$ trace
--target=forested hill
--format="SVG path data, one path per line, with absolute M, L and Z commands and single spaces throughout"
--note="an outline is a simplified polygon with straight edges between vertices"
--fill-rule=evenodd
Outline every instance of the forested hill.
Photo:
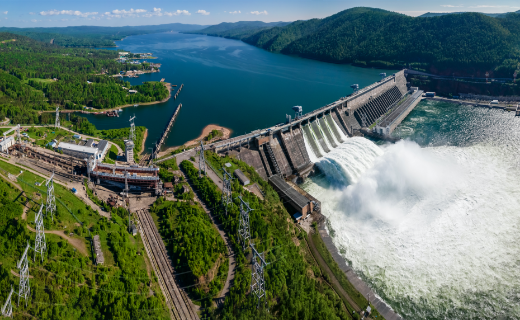
M 102 109 L 116 107 L 121 105 L 162 100 L 168 96 L 168 91 L 163 84 L 150 82 L 135 86 L 131 86 L 129 82 L 124 82 L 117 77 L 110 76 L 131 69 L 145 70 L 150 68 L 149 64 L 144 63 L 139 65 L 121 64 L 116 61 L 117 52 L 112 50 L 101 50 L 64 48 L 49 44 L 36 41 L 26 37 L 9 33 L 0 33 L 0 121 L 6 116 L 16 123 L 28 124 L 37 123 L 41 120 L 36 111 L 41 110 L 54 110 L 58 105 L 62 109 L 81 109 L 85 106 Z M 129 94 L 128 89 L 138 90 L 136 94 Z
M 282 27 L 287 25 L 291 22 L 277 22 L 267 23 L 259 21 L 241 21 L 233 23 L 222 23 L 199 30 L 184 32 L 187 33 L 206 34 L 206 35 L 223 37 L 227 38 L 242 39 L 250 36 L 262 30 L 269 29 L 275 27 Z
M 294 22 L 286 26 L 262 30 L 243 39 L 239 34 L 235 38 L 267 50 L 335 63 L 355 63 L 359 65 L 394 68 L 400 68 L 410 65 L 436 74 L 482 76 L 487 72 L 496 77 L 512 77 L 513 72 L 519 67 L 520 49 L 520 14 L 510 13 L 501 18 L 495 18 L 477 13 L 466 13 L 427 18 L 416 18 L 379 9 L 365 8 L 352 8 L 323 19 L 316 19 Z
M 0 28 L 0 32 L 8 32 L 26 36 L 35 40 L 49 43 L 52 41 L 53 44 L 66 47 L 115 47 L 114 41 L 120 40 L 128 36 L 155 33 L 175 31 L 182 32 L 201 29 L 207 27 L 203 25 L 199 25 L 175 23 L 170 24 L 135 26 L 113 27 L 89 26 L 56 27 L 42 28 L 18 28 L 4 27 Z

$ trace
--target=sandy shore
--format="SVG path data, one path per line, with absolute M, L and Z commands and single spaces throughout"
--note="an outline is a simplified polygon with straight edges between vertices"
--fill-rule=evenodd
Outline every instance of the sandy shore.
M 220 126 L 212 124 L 205 126 L 200 136 L 190 141 L 186 142 L 183 146 L 189 146 L 193 145 L 200 144 L 201 139 L 202 140 L 212 132 L 210 131 L 217 130 L 223 132 L 223 136 L 218 138 L 219 139 L 217 140 L 222 140 L 229 139 L 230 136 L 232 132 L 230 129 Z M 182 146 L 178 146 L 174 147 L 171 147 L 165 150 L 160 152 L 158 156 L 161 157 L 167 155 Z M 213 139 L 212 142 L 216 141 L 217 139 Z
M 140 152 L 141 155 L 144 152 L 145 148 L 145 144 L 148 134 L 148 129 L 146 128 L 143 138 L 142 145 Z

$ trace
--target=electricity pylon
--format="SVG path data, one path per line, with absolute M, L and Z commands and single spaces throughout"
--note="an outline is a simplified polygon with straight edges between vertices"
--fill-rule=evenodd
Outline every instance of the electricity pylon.
M 46 217 L 50 213 L 52 221 L 53 221 L 53 216 L 56 211 L 56 204 L 54 192 L 54 183 L 53 185 L 54 171 L 50 178 L 47 182 L 46 184 L 47 188 L 47 196 L 46 213 Z
M 249 213 L 254 209 L 251 209 L 247 203 L 239 196 L 240 202 L 241 200 L 240 207 L 239 223 L 238 230 L 238 235 L 241 243 L 244 250 L 244 252 L 249 245 L 250 238 L 249 217 Z M 245 207 L 246 209 L 243 208 Z
M 251 249 L 253 254 L 252 261 L 252 273 L 251 288 L 251 292 L 256 296 L 257 302 L 257 309 L 260 305 L 260 301 L 266 297 L 265 288 L 264 269 L 267 265 L 264 259 L 264 253 L 258 253 L 254 246 L 254 244 L 250 244 Z
M 18 261 L 17 267 L 19 270 L 19 276 L 20 282 L 19 280 L 18 303 L 19 306 L 20 298 L 24 298 L 27 307 L 27 301 L 30 296 L 29 273 L 27 254 L 30 247 L 28 243 L 27 246 L 19 262 Z
M 5 317 L 11 317 L 12 319 L 12 303 L 11 299 L 13 292 L 14 294 L 14 290 L 11 286 L 11 290 L 6 301 L 1 310 L 1 315 Z
M 201 142 L 201 148 L 199 158 L 199 178 L 202 178 L 202 171 L 204 171 L 204 175 L 206 175 L 206 167 L 204 155 L 204 147 L 202 139 Z
M 228 205 L 233 202 L 232 201 L 232 195 L 231 186 L 232 176 L 223 168 L 224 175 L 223 176 L 223 180 L 222 201 L 222 205 L 224 206 L 226 214 L 227 216 Z
M 43 203 L 42 203 L 38 213 L 37 214 L 35 218 L 36 232 L 35 243 L 34 252 L 35 250 L 33 261 L 35 261 L 36 253 L 42 254 L 41 255 L 41 257 L 42 263 L 44 258 L 44 254 L 46 250 L 46 243 L 44 230 L 43 215 L 43 207 L 44 207 Z
M 56 108 L 56 113 L 55 128 L 61 127 L 60 126 L 59 111 L 59 107 Z

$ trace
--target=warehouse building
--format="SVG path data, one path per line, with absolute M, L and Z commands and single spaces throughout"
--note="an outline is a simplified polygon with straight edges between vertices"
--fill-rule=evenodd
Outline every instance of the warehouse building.
M 86 158 L 89 159 L 92 157 L 96 160 L 99 159 L 99 151 L 97 148 L 93 147 L 80 146 L 75 144 L 61 142 L 58 146 L 58 149 L 62 151 L 64 155 L 65 154 L 82 160 Z
M 15 139 L 12 137 L 14 136 L 9 136 L 4 140 L 0 142 L 0 151 L 3 152 L 7 152 L 8 148 L 15 144 Z

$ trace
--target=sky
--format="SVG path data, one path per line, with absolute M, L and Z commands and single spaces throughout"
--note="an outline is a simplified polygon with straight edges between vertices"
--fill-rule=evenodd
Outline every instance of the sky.
M 109 26 L 148 25 L 175 23 L 210 25 L 222 22 L 251 21 L 259 20 L 266 22 L 304 20 L 314 18 L 323 18 L 349 8 L 361 6 L 380 8 L 413 16 L 417 16 L 427 12 L 455 12 L 466 11 L 492 13 L 500 13 L 520 10 L 520 0 L 481 0 L 453 2 L 452 0 L 443 1 L 391 0 L 242 0 L 153 0 L 144 1 L 126 0 L 91 0 L 87 1 L 69 0 L 0 0 L 0 26 L 9 27 L 59 27 L 83 25 Z

